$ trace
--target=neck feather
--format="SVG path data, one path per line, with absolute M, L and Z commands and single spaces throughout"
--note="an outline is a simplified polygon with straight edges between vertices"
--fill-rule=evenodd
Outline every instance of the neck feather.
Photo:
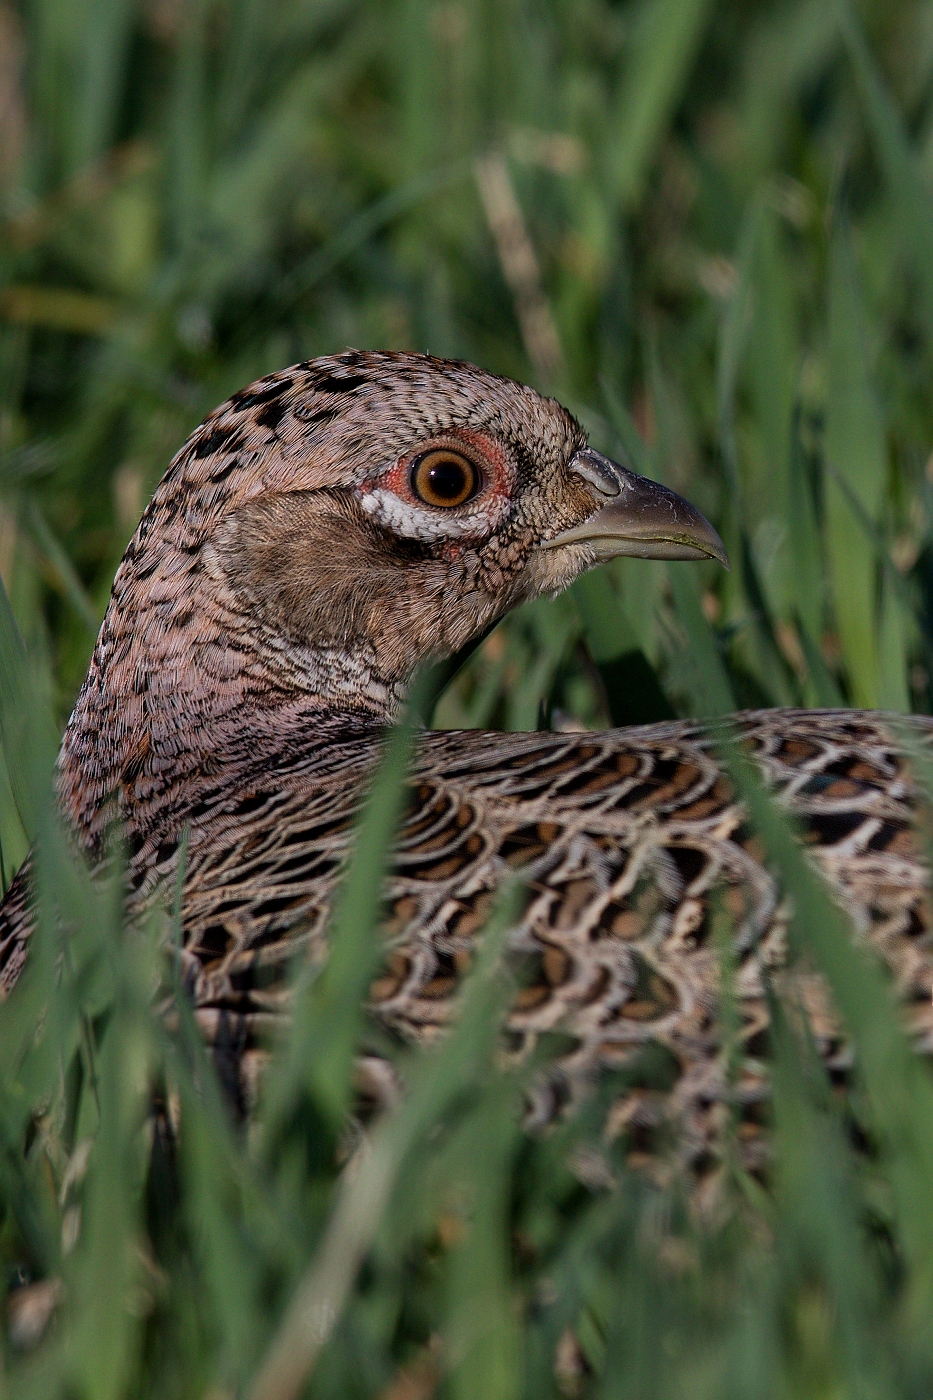
M 82 846 L 98 857 L 115 825 L 124 829 L 133 845 L 163 826 L 180 825 L 211 794 L 236 791 L 338 736 L 370 731 L 392 720 L 403 698 L 402 687 L 380 680 L 364 657 L 339 657 L 326 652 L 257 652 L 254 640 L 195 607 L 190 617 L 164 629 L 134 618 L 131 628 L 109 612 L 63 740 L 58 766 L 58 790 L 62 808 Z

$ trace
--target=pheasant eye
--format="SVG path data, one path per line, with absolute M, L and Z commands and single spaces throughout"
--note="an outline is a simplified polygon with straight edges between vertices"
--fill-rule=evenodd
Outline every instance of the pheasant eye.
M 410 480 L 412 490 L 417 497 L 426 504 L 434 507 L 451 508 L 465 504 L 475 493 L 479 484 L 479 474 L 473 463 L 460 454 L 450 449 L 445 448 L 431 450 L 415 460 L 411 467 Z

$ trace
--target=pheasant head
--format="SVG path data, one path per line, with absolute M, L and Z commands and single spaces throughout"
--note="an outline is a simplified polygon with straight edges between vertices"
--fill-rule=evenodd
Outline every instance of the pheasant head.
M 251 385 L 212 413 L 183 446 L 154 494 L 121 563 L 90 668 L 63 741 L 58 780 L 64 808 L 82 839 L 93 849 L 114 817 L 140 828 L 174 796 L 192 806 L 198 789 L 232 765 L 264 762 L 317 732 L 383 722 L 396 712 L 411 673 L 425 660 L 452 654 L 522 600 L 560 591 L 584 570 L 613 555 L 726 560 L 722 543 L 708 522 L 682 498 L 590 449 L 581 426 L 556 401 L 471 366 L 418 355 L 349 352 L 289 368 Z

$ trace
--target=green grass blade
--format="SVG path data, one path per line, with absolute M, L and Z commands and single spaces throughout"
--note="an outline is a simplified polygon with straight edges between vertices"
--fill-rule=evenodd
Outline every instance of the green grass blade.
M 69 130 L 72 170 L 80 170 L 101 157 L 112 142 L 121 99 L 125 92 L 127 51 L 136 8 L 132 0 L 88 0 L 84 25 L 75 26 L 77 82 Z
M 928 328 L 933 326 L 933 198 L 922 176 L 916 155 L 909 142 L 902 120 L 886 87 L 852 6 L 845 0 L 835 0 L 843 37 L 894 206 L 895 216 L 889 223 L 891 239 L 899 242 L 919 283 L 922 306 Z
M 613 123 L 614 140 L 608 156 L 610 184 L 625 208 L 634 208 L 641 196 L 645 180 L 659 140 L 678 97 L 698 45 L 709 10 L 706 0 L 643 0 Z
M 51 716 L 34 698 L 34 686 L 25 649 L 4 587 L 0 582 L 0 732 L 13 795 L 24 831 L 30 837 L 35 833 L 39 811 L 51 773 L 58 742 Z
M 497 1027 L 510 991 L 509 980 L 501 975 L 501 958 L 505 937 L 519 915 L 521 890 L 507 886 L 499 897 L 475 967 L 467 983 L 457 1026 L 436 1055 L 423 1057 L 413 1071 L 405 1102 L 383 1123 L 357 1168 L 345 1177 L 320 1250 L 297 1289 L 249 1392 L 249 1400 L 297 1400 L 322 1348 L 334 1330 L 362 1260 L 373 1242 L 402 1163 L 424 1133 L 440 1120 L 446 1109 L 487 1072 Z
M 339 889 L 330 924 L 330 951 L 323 971 L 304 970 L 297 989 L 292 1028 L 279 1072 L 269 1085 L 265 1112 L 266 1132 L 272 1135 L 301 1094 L 308 1093 L 336 1126 L 342 1124 L 349 1101 L 354 1051 L 363 1025 L 365 995 L 384 952 L 377 930 L 392 842 L 404 801 L 405 779 L 414 741 L 414 715 L 424 710 L 428 680 L 424 676 L 412 691 L 405 719 L 388 733 L 382 758 L 358 828 L 354 850 Z
M 504 1078 L 490 1084 L 462 1130 L 469 1143 L 460 1162 L 460 1184 L 465 1205 L 464 1240 L 453 1248 L 448 1271 L 448 1300 L 445 1332 L 451 1395 L 458 1400 L 470 1400 L 478 1394 L 493 1400 L 516 1400 L 521 1392 L 521 1329 L 511 1273 L 509 1225 L 512 1162 L 521 1134 L 517 1085 Z M 481 1160 L 476 1159 L 475 1142 L 485 1144 Z M 455 1190 L 456 1176 L 447 1184 Z
M 798 635 L 813 689 L 813 699 L 817 706 L 825 708 L 839 708 L 845 705 L 845 699 L 835 678 L 826 663 L 818 646 L 808 631 L 806 626 L 801 619 L 798 626 Z
M 101 618 L 67 553 L 49 526 L 36 502 L 31 500 L 26 511 L 27 519 L 37 545 L 45 556 L 58 580 L 61 591 L 92 638 L 96 638 L 100 626 Z
M 141 1284 L 138 1254 L 144 1155 L 140 1152 L 141 1132 L 148 1104 L 152 1047 L 145 1018 L 124 993 L 119 997 L 101 1052 L 101 1120 L 85 1194 L 82 1236 L 75 1260 L 68 1270 L 77 1312 L 68 1339 L 70 1369 L 78 1390 L 99 1400 L 115 1400 L 124 1395 L 134 1367 L 134 1352 L 140 1341 L 140 1322 L 133 1295 Z M 101 1347 L 100 1340 L 106 1333 L 109 1344 Z
M 760 511 L 767 521 L 782 525 L 785 521 L 792 527 L 763 583 L 773 612 L 782 617 L 787 617 L 794 589 L 793 522 L 803 502 L 798 501 L 792 478 L 794 447 L 793 441 L 795 400 L 798 375 L 798 352 L 799 334 L 790 269 L 776 213 L 765 204 L 758 220 L 755 252 L 753 317 L 748 339 L 749 386 L 754 403 L 754 416 L 760 428 L 763 449 L 762 470 L 754 485 Z
M 702 609 L 699 588 L 694 574 L 681 565 L 669 565 L 669 577 L 678 620 L 685 634 L 687 653 L 682 662 L 684 679 L 690 694 L 693 713 L 709 717 L 733 713 L 737 707 L 731 684 L 715 634 Z
M 610 582 L 608 571 L 600 569 L 586 574 L 573 585 L 572 595 L 583 620 L 586 645 L 603 682 L 613 725 L 643 724 L 676 717 L 626 615 L 620 597 Z
M 882 574 L 878 645 L 879 669 L 878 697 L 881 708 L 909 714 L 912 708 L 909 692 L 908 679 L 912 646 L 913 622 L 910 612 L 905 606 L 899 591 L 892 583 L 889 569 L 884 569 Z
M 856 1044 L 858 1072 L 865 1086 L 870 1126 L 878 1141 L 895 1202 L 899 1244 L 913 1271 L 908 1292 L 913 1320 L 929 1319 L 933 1301 L 933 1207 L 927 1187 L 933 1167 L 933 1085 L 910 1047 L 899 1024 L 892 989 L 873 955 L 854 941 L 845 914 L 834 901 L 825 882 L 805 857 L 787 821 L 747 760 L 731 745 L 723 745 L 719 752 L 793 904 L 790 932 L 794 954 L 810 956 L 825 976 L 844 1023 Z
M 884 427 L 868 365 L 864 313 L 858 287 L 850 234 L 840 225 L 833 238 L 829 300 L 828 380 L 825 454 L 832 469 L 825 481 L 826 539 L 832 579 L 834 608 L 855 703 L 871 707 L 878 704 L 877 606 L 875 561 L 854 545 L 860 530 L 851 506 L 835 477 L 836 472 L 846 483 L 871 521 L 878 520 L 887 473 L 887 454 Z
M 881 1397 L 890 1378 L 880 1376 L 885 1360 L 873 1334 L 879 1301 L 877 1276 L 867 1261 L 867 1238 L 855 1172 L 823 1064 L 802 1025 L 802 1008 L 792 995 L 788 1012 L 774 994 L 769 998 L 770 1036 L 775 1051 L 772 1078 L 775 1111 L 777 1207 L 781 1221 L 780 1249 L 787 1266 L 801 1271 L 815 1270 L 832 1304 L 832 1323 L 840 1367 L 853 1396 Z
M 795 405 L 788 471 L 789 482 L 786 520 L 791 568 L 790 600 L 803 628 L 811 639 L 817 639 L 822 635 L 825 621 L 825 594 L 818 521 L 811 480 L 805 466 L 801 436 L 799 401 Z M 818 683 L 811 665 L 811 677 Z

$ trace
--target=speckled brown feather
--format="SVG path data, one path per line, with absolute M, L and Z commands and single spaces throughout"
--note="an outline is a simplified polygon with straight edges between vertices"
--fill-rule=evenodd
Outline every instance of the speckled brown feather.
M 785 957 L 786 906 L 700 725 L 677 723 L 592 735 L 441 733 L 424 736 L 391 883 L 386 967 L 371 991 L 374 1013 L 383 1024 L 409 1038 L 430 1039 L 447 1024 L 495 891 L 509 870 L 521 870 L 532 897 L 510 946 L 522 987 L 508 1023 L 513 1054 L 530 1054 L 542 1032 L 562 1030 L 574 1044 L 539 1082 L 531 1118 L 546 1122 L 560 1105 L 588 1090 L 601 1068 L 632 1067 L 647 1044 L 664 1049 L 672 1088 L 665 1095 L 637 1082 L 614 1106 L 612 1127 L 628 1127 L 642 1150 L 674 1117 L 682 1127 L 681 1150 L 691 1162 L 716 1156 L 727 1114 L 737 1111 L 746 1165 L 760 1167 L 768 1146 L 760 1124 L 767 1097 L 767 1014 L 761 970 L 780 980 Z M 321 956 L 328 908 L 363 784 L 378 751 L 378 739 L 360 737 L 332 746 L 326 771 L 315 754 L 292 760 L 271 784 L 259 785 L 207 813 L 186 883 L 186 974 L 205 1036 L 215 1046 L 244 1105 L 251 1099 L 265 1034 L 287 1008 L 286 969 L 293 955 Z M 933 956 L 930 945 L 927 876 L 912 833 L 915 799 L 896 745 L 880 717 L 855 713 L 767 711 L 737 717 L 770 782 L 807 829 L 812 848 L 852 918 L 856 937 L 873 945 L 888 964 L 920 1047 L 933 1051 Z M 743 1062 L 726 1073 L 718 1004 L 720 957 L 711 933 L 717 909 L 733 925 Z M 848 1052 L 817 976 L 797 972 L 795 989 L 809 1007 L 818 1045 L 837 1074 L 848 1066 Z M 152 855 L 137 866 L 153 879 Z M 919 737 L 933 740 L 933 727 L 919 725 Z M 176 857 L 163 853 L 165 876 Z
M 82 841 L 96 851 L 109 824 L 118 817 L 139 829 L 164 809 L 191 806 L 206 767 L 215 767 L 240 745 L 271 759 L 290 732 L 302 733 L 334 709 L 384 718 L 397 706 L 404 680 L 425 653 L 451 651 L 522 597 L 509 584 L 538 534 L 530 528 L 461 563 L 467 583 L 458 609 L 442 607 L 450 576 L 413 557 L 411 546 L 381 556 L 382 571 L 360 556 L 368 543 L 366 517 L 348 518 L 348 491 L 414 441 L 450 426 L 494 433 L 520 463 L 529 442 L 543 454 L 537 468 L 543 483 L 584 434 L 559 404 L 469 366 L 412 356 L 350 354 L 277 373 L 234 396 L 200 426 L 177 455 L 147 508 L 116 575 L 108 611 L 63 744 L 60 764 L 63 805 Z M 319 596 L 330 629 L 310 647 L 293 612 L 302 593 Z M 568 502 L 555 495 L 544 503 L 556 529 L 592 509 L 592 502 Z M 262 587 L 270 547 L 295 563 L 283 587 Z M 380 606 L 388 584 L 393 587 L 394 611 Z M 319 509 L 307 511 L 310 492 Z
M 321 955 L 328 910 L 358 805 L 408 674 L 424 656 L 451 651 L 520 598 L 563 586 L 592 559 L 542 563 L 535 547 L 594 509 L 565 472 L 584 435 L 557 404 L 466 365 L 354 352 L 273 375 L 222 406 L 188 441 L 157 490 L 121 565 L 96 651 L 62 747 L 61 799 L 82 846 L 99 859 L 109 823 L 122 819 L 130 844 L 133 907 L 173 887 L 181 829 L 191 824 L 183 908 L 185 973 L 199 1021 L 238 1100 L 249 1107 L 268 1029 L 288 1010 L 287 974 L 293 958 Z M 532 898 L 510 944 L 522 983 L 509 1022 L 511 1054 L 529 1054 L 544 1031 L 565 1031 L 571 1045 L 540 1079 L 530 1117 L 543 1123 L 608 1067 L 628 1066 L 633 1083 L 616 1101 L 609 1120 L 640 1151 L 676 1120 L 682 1156 L 694 1164 L 717 1156 L 726 1114 L 738 1108 L 742 1151 L 753 1168 L 765 1158 L 767 1014 L 761 969 L 783 977 L 786 908 L 701 725 L 685 722 L 588 735 L 436 733 L 423 735 L 389 889 L 386 968 L 372 989 L 373 1014 L 394 1032 L 425 1040 L 446 1026 L 496 888 L 510 869 L 521 868 Z M 871 943 L 889 966 L 920 1048 L 933 1050 L 928 879 L 912 830 L 917 798 L 884 717 L 851 712 L 766 711 L 737 717 L 770 783 L 807 828 L 812 849 L 853 920 L 854 938 Z M 440 432 L 486 435 L 508 504 L 483 538 L 439 542 L 395 535 L 359 502 L 407 447 Z M 718 910 L 733 927 L 744 1056 L 737 1079 L 727 1077 L 718 1008 L 718 957 L 710 932 Z M 5 989 L 13 986 L 26 954 L 30 927 L 27 866 L 0 911 L 0 962 Z M 795 971 L 822 1053 L 841 1074 L 848 1054 L 818 977 Z M 667 1058 L 669 1088 L 638 1082 L 637 1057 L 651 1044 Z M 385 1096 L 386 1073 L 373 1070 L 373 1093 Z M 918 737 L 929 742 L 933 726 L 917 720 Z

